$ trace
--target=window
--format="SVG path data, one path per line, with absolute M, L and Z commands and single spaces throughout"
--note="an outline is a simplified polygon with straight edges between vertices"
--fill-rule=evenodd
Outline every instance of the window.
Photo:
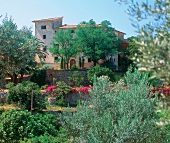
M 46 39 L 46 35 L 43 35 L 43 39 Z
M 88 62 L 91 62 L 92 61 L 91 58 L 88 58 Z
M 42 25 L 41 28 L 42 29 L 46 29 L 46 25 Z
M 56 55 L 54 58 L 55 61 L 59 59 L 58 58 Z
M 44 53 L 47 49 L 47 48 L 46 45 L 43 49 Z

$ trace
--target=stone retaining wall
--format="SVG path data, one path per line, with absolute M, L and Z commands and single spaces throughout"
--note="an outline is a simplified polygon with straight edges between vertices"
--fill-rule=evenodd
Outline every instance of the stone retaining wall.
M 50 69 L 52 70 L 47 70 L 47 77 L 50 83 L 50 85 L 54 85 L 54 83 L 53 79 L 55 78 L 57 83 L 57 81 L 63 81 L 70 85 L 71 83 L 69 81 L 68 77 L 74 73 L 76 71 L 77 71 L 84 77 L 84 81 L 83 85 L 85 86 L 90 85 L 90 82 L 88 81 L 87 74 L 87 70 L 54 70 Z
M 8 93 L 6 92 L 0 92 L 0 103 L 5 104 L 7 101 L 7 97 Z
M 71 106 L 76 106 L 79 100 L 84 101 L 89 101 L 90 100 L 90 96 L 91 95 L 80 92 L 76 92 L 74 93 L 70 93 L 66 95 L 64 95 L 64 99 L 65 103 L 70 105 Z

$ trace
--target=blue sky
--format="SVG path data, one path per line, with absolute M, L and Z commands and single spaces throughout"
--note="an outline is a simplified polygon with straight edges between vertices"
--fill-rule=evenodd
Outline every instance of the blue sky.
M 81 22 L 82 21 L 88 21 L 92 19 L 96 21 L 96 23 L 100 23 L 104 20 L 108 20 L 112 23 L 112 27 L 125 33 L 127 33 L 126 34 L 125 38 L 136 35 L 135 30 L 131 25 L 131 23 L 129 19 L 129 16 L 125 13 L 127 6 L 123 5 L 120 5 L 112 0 L 1 0 L 0 11 L 0 15 L 6 16 L 6 13 L 14 19 L 14 21 L 18 26 L 20 28 L 23 26 L 32 27 L 33 32 L 34 34 L 34 24 L 31 22 L 34 20 L 63 16 L 63 24 L 77 24 Z

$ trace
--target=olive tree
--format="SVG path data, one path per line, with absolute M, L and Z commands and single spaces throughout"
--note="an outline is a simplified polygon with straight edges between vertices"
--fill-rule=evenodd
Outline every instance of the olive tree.
M 133 26 L 137 29 L 138 33 L 139 41 L 135 41 L 138 46 L 138 50 L 139 52 L 134 54 L 133 60 L 136 64 L 140 71 L 145 71 L 151 73 L 151 78 L 156 78 L 160 79 L 164 81 L 164 83 L 170 84 L 170 43 L 170 15 L 169 17 L 170 11 L 170 1 L 168 0 L 154 0 L 152 1 L 140 2 L 136 0 L 115 0 L 121 2 L 126 2 L 129 6 L 128 10 L 127 11 L 130 16 L 133 23 Z
M 35 61 L 35 55 L 38 54 L 41 59 L 43 58 L 43 54 L 39 47 L 44 47 L 44 44 L 33 36 L 31 30 L 26 27 L 22 27 L 24 28 L 18 30 L 17 25 L 13 22 L 12 18 L 5 17 L 2 22 L 0 26 L 0 68 L 1 76 L 7 77 L 6 76 L 10 77 L 12 82 L 17 83 L 17 78 L 20 74 L 21 78 L 22 78 L 25 73 L 29 73 L 36 68 L 37 65 Z

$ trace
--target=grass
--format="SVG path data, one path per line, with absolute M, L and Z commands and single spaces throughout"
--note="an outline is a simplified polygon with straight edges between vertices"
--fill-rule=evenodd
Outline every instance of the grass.
M 76 108 L 72 107 L 63 107 L 55 105 L 48 105 L 47 108 L 48 111 L 64 111 L 68 110 L 75 111 Z
M 49 111 L 67 111 L 65 110 L 69 111 L 67 110 L 71 111 L 75 111 L 75 108 L 71 107 L 62 107 L 54 105 L 48 105 L 46 110 Z M 13 110 L 20 109 L 14 104 L 3 104 L 5 105 L 0 105 L 0 109 L 4 109 L 5 111 L 15 109 Z
M 0 105 L 0 109 L 4 109 L 5 111 L 13 109 L 15 109 L 15 110 L 19 108 L 15 106 L 17 105 L 11 104 L 3 104 L 5 105 Z

